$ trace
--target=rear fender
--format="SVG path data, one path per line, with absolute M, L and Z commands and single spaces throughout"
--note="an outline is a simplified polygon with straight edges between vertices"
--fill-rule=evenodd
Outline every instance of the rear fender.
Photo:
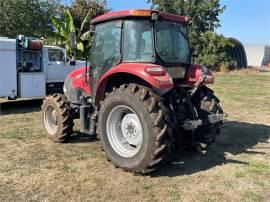
M 137 77 L 148 83 L 151 88 L 153 88 L 154 91 L 160 95 L 164 94 L 173 88 L 174 86 L 172 79 L 168 73 L 167 72 L 162 76 L 153 76 L 147 73 L 145 70 L 146 67 L 159 67 L 158 65 L 143 63 L 123 63 L 116 66 L 105 73 L 99 80 L 97 84 L 95 100 L 96 104 L 97 103 L 104 98 L 105 91 L 107 86 L 108 80 L 112 77 L 120 73 L 123 73 L 132 75 Z

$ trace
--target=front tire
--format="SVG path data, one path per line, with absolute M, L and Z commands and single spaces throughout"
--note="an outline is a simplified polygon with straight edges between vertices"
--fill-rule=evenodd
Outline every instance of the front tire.
M 115 88 L 112 92 L 107 95 L 102 105 L 99 113 L 98 128 L 99 136 L 104 150 L 108 158 L 115 166 L 131 172 L 142 173 L 147 173 L 155 170 L 157 165 L 164 160 L 171 144 L 171 130 L 169 125 L 166 120 L 168 117 L 168 112 L 157 95 L 155 95 L 149 88 L 135 84 L 131 84 L 129 85 L 123 85 L 119 88 Z
M 70 137 L 73 131 L 73 124 L 74 126 L 72 115 L 71 117 L 70 109 L 69 105 L 64 95 L 60 94 L 54 94 L 53 96 L 49 96 L 43 101 L 42 110 L 42 115 L 43 125 L 46 132 L 48 138 L 54 142 L 63 143 L 61 142 L 66 142 Z

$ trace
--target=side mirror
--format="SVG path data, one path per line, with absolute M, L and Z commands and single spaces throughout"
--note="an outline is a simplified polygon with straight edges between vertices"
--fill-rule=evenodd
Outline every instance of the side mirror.
M 71 66 L 75 66 L 76 65 L 76 61 L 75 60 L 71 60 L 70 63 Z
M 63 59 L 65 64 L 65 66 L 68 61 L 66 60 L 68 60 L 67 56 L 67 52 L 65 48 L 64 53 L 64 58 Z
M 77 41 L 76 34 L 77 33 L 74 32 L 70 33 L 70 39 L 71 45 L 71 49 L 76 50 L 77 48 Z

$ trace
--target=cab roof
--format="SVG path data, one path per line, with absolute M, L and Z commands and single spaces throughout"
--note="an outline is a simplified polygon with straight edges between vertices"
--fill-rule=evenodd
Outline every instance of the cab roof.
M 169 20 L 173 21 L 180 22 L 184 23 L 189 21 L 190 19 L 190 17 L 182 16 L 175 15 L 154 10 L 132 9 L 134 10 L 126 10 L 111 12 L 104 14 L 95 18 L 90 23 L 94 25 L 100 23 L 114 20 L 127 18 L 132 17 L 138 17 L 136 18 L 145 17 L 151 17 L 153 13 L 156 13 L 162 19 Z

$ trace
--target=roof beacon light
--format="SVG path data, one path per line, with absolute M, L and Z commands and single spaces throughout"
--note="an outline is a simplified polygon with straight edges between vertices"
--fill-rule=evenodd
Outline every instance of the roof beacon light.
M 145 10 L 131 10 L 130 13 L 132 16 L 136 16 L 147 17 L 151 17 L 151 11 Z

